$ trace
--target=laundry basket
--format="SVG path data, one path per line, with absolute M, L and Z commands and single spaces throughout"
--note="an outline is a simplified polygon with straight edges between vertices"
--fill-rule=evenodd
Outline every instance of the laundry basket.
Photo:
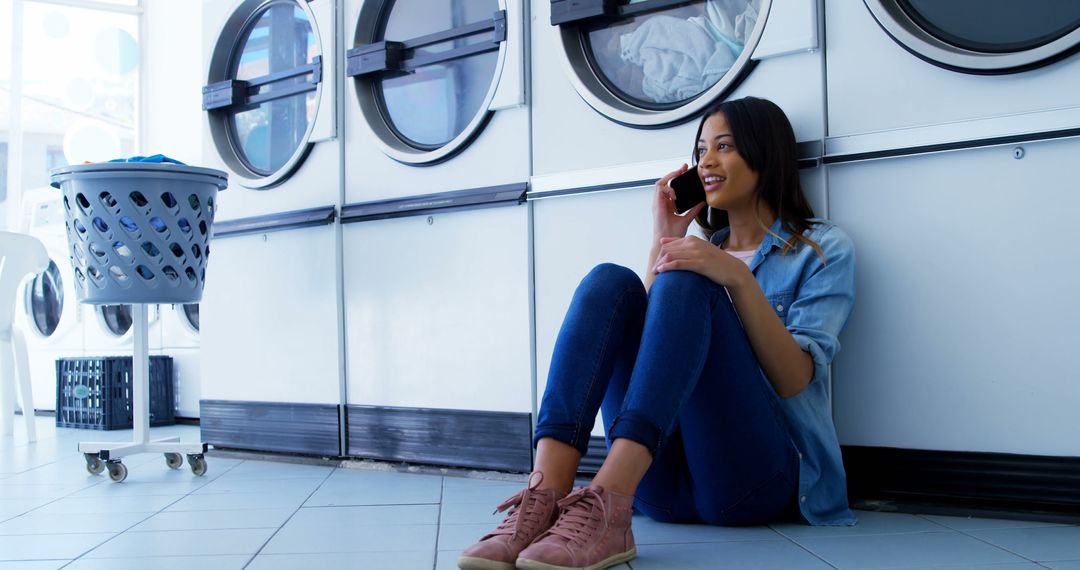
M 146 303 L 194 303 L 201 299 L 209 253 L 209 242 L 217 192 L 227 186 L 227 174 L 217 170 L 170 163 L 110 162 L 62 167 L 51 172 L 52 185 L 62 190 L 67 216 L 66 226 L 79 301 L 93 304 Z
M 51 184 L 63 191 L 67 234 L 79 301 L 94 304 L 131 304 L 133 318 L 132 403 L 134 439 L 130 442 L 80 442 L 78 448 L 85 458 L 87 472 L 97 475 L 107 469 L 113 482 L 125 481 L 128 471 L 121 458 L 145 452 L 163 453 L 169 468 L 180 468 L 185 454 L 194 474 L 201 477 L 207 470 L 205 442 L 181 442 L 179 435 L 151 441 L 149 435 L 151 408 L 147 308 L 148 304 L 198 302 L 202 296 L 217 192 L 227 187 L 227 176 L 221 171 L 170 163 L 142 162 L 111 162 L 64 167 L 51 171 Z

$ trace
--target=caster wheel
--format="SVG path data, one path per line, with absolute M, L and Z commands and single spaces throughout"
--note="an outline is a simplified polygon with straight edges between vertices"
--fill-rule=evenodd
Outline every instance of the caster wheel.
M 165 456 L 166 464 L 170 469 L 178 469 L 182 466 L 183 462 L 183 456 L 178 453 L 165 453 L 164 456 Z
M 111 459 L 107 464 L 110 479 L 115 482 L 121 482 L 126 479 L 128 472 L 127 468 L 118 460 L 112 461 Z
M 89 473 L 93 475 L 98 475 L 102 473 L 105 467 L 104 463 L 96 454 L 88 453 L 84 453 L 84 457 L 86 461 L 86 468 Z
M 202 454 L 194 454 L 192 455 L 188 455 L 188 461 L 193 474 L 197 476 L 203 476 L 207 471 L 207 463 Z

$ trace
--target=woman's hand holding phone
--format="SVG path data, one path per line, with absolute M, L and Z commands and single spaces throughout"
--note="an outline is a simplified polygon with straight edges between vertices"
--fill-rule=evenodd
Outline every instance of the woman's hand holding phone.
M 686 235 L 687 230 L 690 224 L 696 216 L 705 206 L 705 202 L 701 202 L 682 215 L 676 214 L 676 192 L 670 185 L 671 180 L 689 170 L 688 165 L 683 164 L 680 168 L 667 174 L 658 180 L 655 186 L 656 190 L 653 205 L 654 229 L 654 239 L 669 238 L 680 238 Z

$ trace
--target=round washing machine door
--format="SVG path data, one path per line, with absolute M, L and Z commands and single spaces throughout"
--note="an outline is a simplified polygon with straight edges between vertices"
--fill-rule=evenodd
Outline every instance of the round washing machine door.
M 669 0 L 551 0 L 551 21 L 566 72 L 577 93 L 596 111 L 618 123 L 637 128 L 660 128 L 681 123 L 698 116 L 710 105 L 725 98 L 752 69 L 755 63 L 751 56 L 762 34 L 771 4 L 771 0 L 706 0 L 673 2 Z
M 114 305 L 94 305 L 93 310 L 98 324 L 107 335 L 116 339 L 125 340 L 132 334 L 134 320 L 132 306 L 128 304 L 116 304 Z M 156 323 L 159 317 L 159 311 L 155 308 L 148 307 L 147 317 L 149 326 Z
M 132 309 L 131 305 L 99 305 L 94 308 L 100 323 L 105 331 L 114 337 L 121 338 L 128 334 L 131 329 L 133 322 Z
M 70 307 L 78 308 L 74 303 L 74 298 L 67 296 L 65 287 L 71 287 L 65 281 L 57 264 L 51 258 L 48 267 L 30 281 L 26 289 L 26 309 L 31 332 L 41 338 L 51 338 L 60 336 L 64 331 L 62 325 L 71 319 L 65 317 L 65 308 L 71 311 Z
M 863 0 L 879 24 L 894 40 L 911 53 L 932 64 L 955 71 L 976 74 L 1009 74 L 1041 67 L 1062 59 L 1080 49 L 1080 2 L 1053 0 L 1032 0 L 1021 2 L 1005 0 Z
M 197 334 L 200 330 L 199 309 L 199 303 L 183 304 L 180 311 L 182 317 L 182 321 L 192 332 Z
M 207 111 L 211 134 L 218 153 L 236 180 L 243 186 L 255 189 L 266 189 L 284 182 L 303 161 L 310 149 L 312 131 L 320 107 L 322 84 L 322 46 L 313 15 L 307 1 L 289 0 L 249 0 L 242 3 L 226 23 L 213 50 L 207 84 L 203 89 L 203 109 Z
M 383 152 L 399 162 L 416 165 L 433 165 L 448 159 L 465 148 L 482 129 L 491 116 L 490 108 L 506 57 L 506 7 L 503 0 L 367 0 L 359 11 L 353 46 L 347 53 L 347 74 L 353 78 L 359 105 Z

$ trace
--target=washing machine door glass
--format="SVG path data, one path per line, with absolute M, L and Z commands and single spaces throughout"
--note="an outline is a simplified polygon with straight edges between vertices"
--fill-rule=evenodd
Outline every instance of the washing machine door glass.
M 64 306 L 64 290 L 62 278 L 59 269 L 55 263 L 51 260 L 45 271 L 33 278 L 28 289 L 28 307 L 32 325 L 36 333 L 46 337 L 51 336 L 56 330 L 60 322 Z
M 1080 47 L 1080 2 L 1057 0 L 1031 0 L 1024 2 L 1004 0 L 865 0 L 867 6 L 881 25 L 891 37 L 916 55 L 937 65 L 958 71 L 974 73 L 1014 73 L 1048 64 L 1070 54 Z
M 505 40 L 505 14 L 497 0 L 373 0 L 365 3 L 360 12 L 354 48 L 348 51 L 348 75 L 355 78 L 360 107 L 386 153 L 399 161 L 417 164 L 432 163 L 444 160 L 465 147 L 482 127 L 489 115 L 488 107 L 494 94 L 502 44 Z
M 186 304 L 182 305 L 182 313 L 187 324 L 189 326 L 196 332 L 200 330 L 199 311 L 199 304 L 195 303 L 191 304 Z
M 572 0 L 552 0 L 552 24 L 557 25 L 568 73 L 579 94 L 598 111 L 615 121 L 632 126 L 655 127 L 675 124 L 697 116 L 707 105 L 722 98 L 735 88 L 751 67 L 750 56 L 760 36 L 768 10 L 768 0 L 707 0 L 676 2 L 665 0 L 635 0 L 598 4 L 596 11 L 584 11 Z
M 132 313 L 132 309 L 130 305 L 100 305 L 98 310 L 106 329 L 111 333 L 117 337 L 122 336 L 127 333 L 133 322 Z
M 241 177 L 243 185 L 254 188 L 270 187 L 281 183 L 305 157 L 318 108 L 318 90 L 322 75 L 320 47 L 309 9 L 294 0 L 247 0 L 226 24 L 211 58 L 210 83 L 203 88 L 203 108 L 210 113 L 211 134 L 219 153 L 228 166 Z
M 309 123 L 314 120 L 315 91 L 306 91 L 262 102 L 250 108 L 237 108 L 230 112 L 239 154 L 255 172 L 266 175 L 280 169 L 302 143 Z M 298 68 L 302 68 L 317 54 L 314 34 L 305 12 L 291 1 L 268 6 L 254 23 L 240 43 L 239 53 L 235 63 L 235 79 L 251 83 L 276 74 L 289 73 Z M 304 75 L 299 75 L 266 84 L 265 92 L 269 95 L 292 91 L 309 83 Z

